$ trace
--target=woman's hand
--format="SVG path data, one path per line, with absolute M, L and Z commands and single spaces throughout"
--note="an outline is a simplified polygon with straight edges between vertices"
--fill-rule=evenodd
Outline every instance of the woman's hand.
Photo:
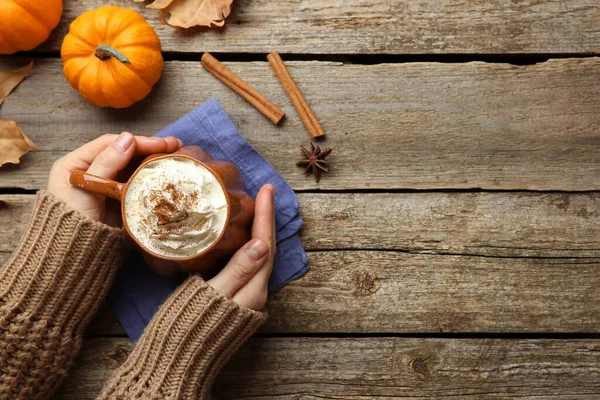
M 124 169 L 134 156 L 144 156 L 155 153 L 171 153 L 184 146 L 180 140 L 173 137 L 161 138 L 135 136 L 128 132 L 124 132 L 119 135 L 107 134 L 86 144 L 56 161 L 51 169 L 47 191 L 56 197 L 64 201 L 71 207 L 96 220 L 114 225 L 118 224 L 120 215 L 116 211 L 112 216 L 106 210 L 106 200 L 104 196 L 88 192 L 72 187 L 69 183 L 69 178 L 72 171 L 77 170 L 82 170 L 104 178 L 114 179 L 120 171 Z
M 239 250 L 235 254 L 221 272 L 207 282 L 218 292 L 244 307 L 256 310 L 262 310 L 266 303 L 268 291 L 268 282 L 271 274 L 276 247 L 275 232 L 275 211 L 274 200 L 275 188 L 269 184 L 262 187 L 256 198 L 255 212 L 252 229 L 252 239 Z

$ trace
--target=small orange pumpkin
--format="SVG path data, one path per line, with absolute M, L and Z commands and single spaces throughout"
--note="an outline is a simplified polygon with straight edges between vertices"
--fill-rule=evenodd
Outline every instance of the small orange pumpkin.
M 98 9 L 87 11 L 74 20 L 70 27 L 69 33 L 64 39 L 61 50 L 61 57 L 64 64 L 63 71 L 70 84 L 88 101 L 101 107 L 125 108 L 146 97 L 150 92 L 153 86 L 161 77 L 163 66 L 160 40 L 154 30 L 139 13 L 133 10 L 114 6 L 103 6 Z
M 0 0 L 0 54 L 10 54 L 20 51 L 24 51 L 31 50 L 47 40 L 51 32 L 59 24 L 63 9 L 63 0 Z

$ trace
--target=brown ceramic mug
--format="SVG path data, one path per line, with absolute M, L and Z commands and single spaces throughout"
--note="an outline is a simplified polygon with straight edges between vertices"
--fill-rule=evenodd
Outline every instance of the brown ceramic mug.
M 121 212 L 124 228 L 127 233 L 141 251 L 145 259 L 155 271 L 162 275 L 171 276 L 178 272 L 197 272 L 209 275 L 214 273 L 227 262 L 230 257 L 250 239 L 250 225 L 254 212 L 254 202 L 245 190 L 244 184 L 239 170 L 231 163 L 212 159 L 202 148 L 195 146 L 187 146 L 172 154 L 159 153 L 147 156 L 125 184 L 90 174 L 84 171 L 72 171 L 70 178 L 70 184 L 84 190 L 100 194 L 121 202 Z M 127 220 L 133 216 L 127 215 L 125 200 L 127 193 L 134 178 L 152 162 L 169 158 L 177 158 L 190 160 L 206 168 L 217 180 L 225 196 L 227 213 L 224 225 L 217 238 L 206 248 L 195 254 L 174 257 L 158 253 L 142 243 L 140 239 L 132 230 Z

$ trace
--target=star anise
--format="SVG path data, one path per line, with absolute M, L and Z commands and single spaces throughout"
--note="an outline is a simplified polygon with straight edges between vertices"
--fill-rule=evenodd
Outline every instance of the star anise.
M 315 146 L 311 141 L 310 145 L 311 147 L 310 151 L 301 145 L 299 146 L 303 153 L 306 158 L 297 162 L 297 166 L 306 166 L 304 173 L 306 175 L 312 171 L 316 182 L 319 182 L 320 176 L 321 171 L 328 172 L 328 162 L 324 159 L 332 152 L 333 148 L 328 148 L 321 152 L 320 146 Z

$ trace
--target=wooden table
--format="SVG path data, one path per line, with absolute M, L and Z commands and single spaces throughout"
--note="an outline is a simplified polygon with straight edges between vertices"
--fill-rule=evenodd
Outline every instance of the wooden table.
M 598 399 L 600 392 L 600 58 L 600 5 L 597 0 L 471 0 L 238 0 L 223 30 L 180 32 L 161 25 L 156 13 L 128 0 L 111 0 L 113 4 L 136 8 L 154 25 L 162 41 L 167 61 L 162 79 L 149 98 L 127 110 L 102 110 L 84 102 L 62 76 L 58 49 L 71 21 L 83 11 L 106 3 L 100 0 L 66 0 L 63 22 L 45 45 L 28 55 L 36 60 L 31 76 L 9 97 L 0 110 L 1 118 L 16 119 L 41 150 L 24 156 L 21 165 L 1 169 L 0 261 L 6 260 L 26 226 L 36 190 L 45 186 L 52 161 L 105 132 L 131 131 L 149 136 L 210 98 L 218 98 L 239 130 L 285 177 L 298 193 L 305 224 L 302 236 L 313 270 L 270 297 L 268 322 L 221 373 L 215 391 L 221 398 L 336 399 L 447 397 L 479 399 L 509 397 Z M 132 345 L 106 306 L 90 328 L 82 355 L 60 393 L 59 399 L 92 399 L 130 350 Z M 308 143 L 308 135 L 264 57 L 272 50 L 280 51 L 327 133 L 326 145 L 333 146 L 332 171 L 317 185 L 292 162 L 300 156 L 297 144 Z M 288 113 L 281 128 L 273 125 L 199 66 L 199 57 L 209 50 Z M 1 68 L 24 64 L 23 57 L 2 57 Z

